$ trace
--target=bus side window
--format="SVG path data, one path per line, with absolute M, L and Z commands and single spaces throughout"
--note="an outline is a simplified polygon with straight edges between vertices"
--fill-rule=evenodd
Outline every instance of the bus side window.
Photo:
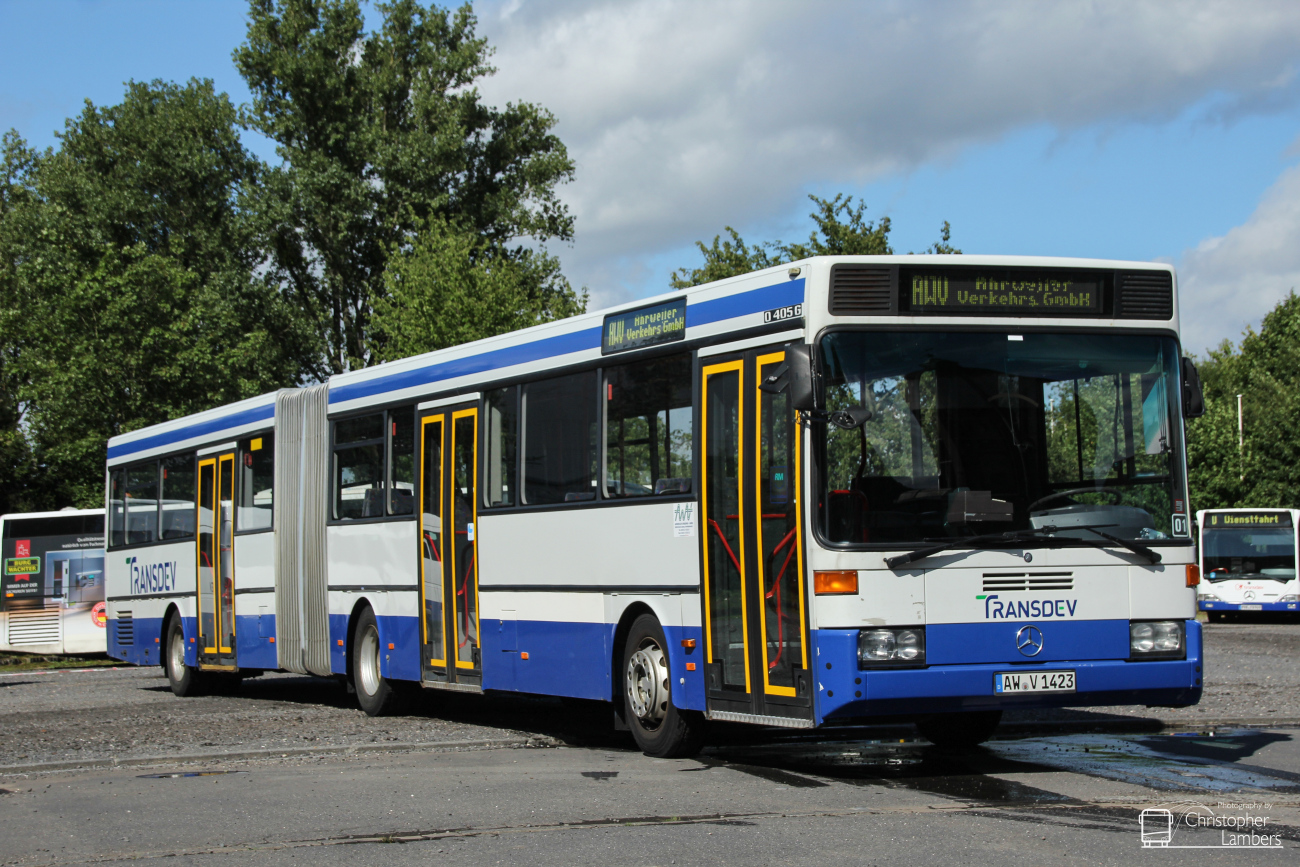
M 109 475 L 109 521 L 110 529 L 108 541 L 109 547 L 120 547 L 126 544 L 124 503 L 126 478 L 124 470 L 119 468 L 111 471 Z
M 333 483 L 334 491 L 333 517 L 336 521 L 384 516 L 385 434 L 385 413 L 376 414 L 341 420 L 334 423 Z
M 388 515 L 409 515 L 414 513 L 415 455 L 415 433 L 414 408 L 408 407 L 389 411 L 387 423 L 391 446 L 390 451 L 390 467 L 388 487 L 389 494 Z
M 272 528 L 274 475 L 274 439 L 272 433 L 263 433 L 240 442 L 241 461 L 239 494 L 236 528 L 241 531 L 263 530 Z
M 548 504 L 594 500 L 597 496 L 597 455 L 598 419 L 596 403 L 598 380 L 595 370 L 528 384 L 524 388 L 524 464 L 525 480 L 524 499 L 527 504 Z
M 128 467 L 126 471 L 125 501 L 126 515 L 126 544 L 144 544 L 156 541 L 158 530 L 159 468 L 156 460 Z
M 689 493 L 691 489 L 693 422 L 690 355 L 683 354 L 606 369 L 605 385 L 605 495 L 614 498 L 668 494 Z
M 483 487 L 483 505 L 488 508 L 515 505 L 518 425 L 518 389 L 514 386 L 488 391 L 485 400 L 485 411 L 483 460 L 485 476 Z
M 162 481 L 161 539 L 185 539 L 194 537 L 196 515 L 195 511 L 196 479 L 195 458 L 191 453 L 164 458 L 161 462 Z

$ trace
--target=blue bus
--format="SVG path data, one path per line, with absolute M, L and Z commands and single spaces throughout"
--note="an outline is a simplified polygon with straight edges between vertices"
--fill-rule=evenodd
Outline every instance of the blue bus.
M 1188 706 L 1200 699 L 1202 656 L 1185 472 L 1184 419 L 1201 411 L 1199 379 L 1180 349 L 1175 273 L 1167 265 L 1078 259 L 929 255 L 817 257 L 330 378 L 322 384 L 268 394 L 111 438 L 107 461 L 109 654 L 132 663 L 163 666 L 178 696 L 266 669 L 345 678 L 368 714 L 386 714 L 409 688 L 528 693 L 606 701 L 646 754 L 673 757 L 698 750 L 710 719 L 803 729 L 846 720 L 913 720 L 933 743 L 965 746 L 991 737 L 1004 709 L 1125 704 Z

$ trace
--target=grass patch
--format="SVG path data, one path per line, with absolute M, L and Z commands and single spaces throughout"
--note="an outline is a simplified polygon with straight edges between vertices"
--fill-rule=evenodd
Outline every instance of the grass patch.
M 72 668 L 109 667 L 124 664 L 105 655 L 87 656 L 51 656 L 14 653 L 0 653 L 0 673 Z

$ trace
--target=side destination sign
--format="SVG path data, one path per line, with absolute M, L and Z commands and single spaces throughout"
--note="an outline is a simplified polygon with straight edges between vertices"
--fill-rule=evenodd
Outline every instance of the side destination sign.
M 1207 514 L 1207 529 L 1225 529 L 1245 527 L 1281 527 L 1290 528 L 1292 524 L 1290 512 L 1239 512 L 1225 513 L 1221 512 Z
M 686 299 L 682 298 L 649 307 L 606 315 L 602 332 L 602 354 L 617 353 L 684 339 L 686 334 Z
M 1102 310 L 1102 279 L 1100 275 L 1063 273 L 989 272 L 910 269 L 899 275 L 905 304 L 912 313 L 936 315 L 971 314 L 1047 317 L 1058 316 L 1098 315 Z

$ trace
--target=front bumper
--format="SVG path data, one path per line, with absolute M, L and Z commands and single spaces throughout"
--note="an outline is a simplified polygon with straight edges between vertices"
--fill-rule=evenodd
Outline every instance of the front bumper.
M 1198 703 L 1202 692 L 1202 648 L 1200 624 L 1191 619 L 1186 622 L 1187 658 L 1182 660 L 1132 661 L 1125 659 L 1059 659 L 1029 664 L 1009 661 L 932 665 L 925 668 L 894 670 L 858 670 L 856 654 L 858 629 L 816 631 L 817 708 L 819 720 L 977 710 L 1130 705 L 1184 707 Z M 1069 669 L 1076 672 L 1076 692 L 1064 694 L 995 695 L 994 674 L 1010 671 L 1032 671 Z
M 1232 603 L 1227 602 L 1198 600 L 1198 606 L 1200 611 L 1257 611 L 1280 612 L 1295 612 L 1300 611 L 1300 603 L 1294 602 L 1254 602 Z

